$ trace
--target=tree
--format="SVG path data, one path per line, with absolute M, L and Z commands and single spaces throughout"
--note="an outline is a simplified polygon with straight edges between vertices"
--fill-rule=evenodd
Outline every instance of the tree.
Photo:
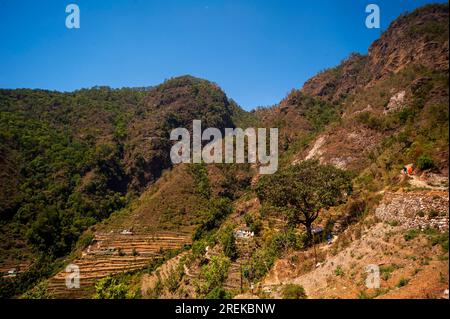
M 235 240 L 236 240 L 234 235 L 233 228 L 229 226 L 229 227 L 225 228 L 220 239 L 221 243 L 223 247 L 223 251 L 226 257 L 227 257 L 234 261 L 238 256 L 237 248 L 236 245 Z
M 205 279 L 205 284 L 202 290 L 206 295 L 214 289 L 214 288 L 221 287 L 225 279 L 227 278 L 230 265 L 231 264 L 229 259 L 223 255 L 219 255 L 217 256 L 213 256 L 208 264 L 203 266 L 201 270 L 201 277 Z
M 280 211 L 286 215 L 289 225 L 294 227 L 301 223 L 306 227 L 309 243 L 312 238 L 312 224 L 317 218 L 321 209 L 337 205 L 343 202 L 352 189 L 351 178 L 349 173 L 330 165 L 322 165 L 315 161 L 308 160 L 279 171 L 275 174 L 262 177 L 258 182 L 256 189 L 257 195 L 261 202 L 266 204 Z

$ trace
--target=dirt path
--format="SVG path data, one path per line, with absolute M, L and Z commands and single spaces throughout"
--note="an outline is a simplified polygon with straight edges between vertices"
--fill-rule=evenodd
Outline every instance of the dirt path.
M 423 180 L 420 176 L 416 175 L 411 175 L 409 180 L 408 180 L 411 186 L 418 188 L 424 188 L 434 190 L 448 190 L 448 186 L 437 186 L 429 184 L 427 181 Z

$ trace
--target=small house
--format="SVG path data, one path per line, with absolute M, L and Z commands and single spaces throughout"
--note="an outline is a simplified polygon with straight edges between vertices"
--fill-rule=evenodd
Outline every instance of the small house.
M 8 277 L 16 277 L 17 273 L 17 269 L 15 268 L 13 268 L 9 270 L 7 274 Z
M 234 234 L 236 238 L 246 238 L 246 239 L 254 237 L 254 232 L 250 230 L 251 229 L 244 227 L 246 228 L 242 228 L 235 231 Z

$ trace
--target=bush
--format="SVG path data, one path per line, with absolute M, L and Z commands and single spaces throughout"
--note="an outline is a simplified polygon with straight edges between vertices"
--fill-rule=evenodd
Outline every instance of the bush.
M 341 266 L 337 266 L 334 272 L 336 276 L 342 276 L 344 274 L 343 270 Z
M 258 235 L 262 229 L 263 225 L 261 220 L 259 218 L 255 218 L 250 215 L 248 213 L 244 215 L 244 219 L 246 223 L 247 227 L 249 227 L 252 232 L 254 232 L 255 235 Z
M 283 287 L 282 296 L 283 299 L 305 299 L 308 297 L 307 296 L 304 290 L 303 286 L 294 284 L 288 284 Z
M 434 163 L 432 159 L 427 155 L 421 155 L 417 160 L 417 166 L 420 170 L 424 170 L 433 168 L 434 167 Z
M 401 278 L 398 283 L 397 286 L 399 288 L 404 286 L 408 284 L 409 283 L 409 279 L 403 278 Z
M 222 287 L 217 287 L 212 290 L 206 295 L 206 299 L 231 299 L 231 294 L 228 292 Z
M 404 236 L 405 241 L 409 241 L 414 239 L 415 238 L 420 235 L 421 231 L 418 229 L 412 229 L 408 231 Z

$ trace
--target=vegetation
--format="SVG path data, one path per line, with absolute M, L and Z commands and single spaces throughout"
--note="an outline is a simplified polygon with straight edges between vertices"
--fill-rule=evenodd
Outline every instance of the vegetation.
M 201 294 L 210 298 L 221 296 L 226 296 L 222 290 L 222 285 L 227 276 L 230 265 L 230 261 L 227 257 L 218 255 L 220 256 L 213 256 L 208 264 L 204 265 L 201 270 L 201 276 L 205 281 L 204 285 L 201 286 L 200 291 Z
M 308 297 L 307 296 L 303 287 L 304 286 L 293 284 L 288 284 L 284 286 L 283 287 L 282 294 L 282 298 L 285 299 L 305 299 Z
M 231 201 L 225 198 L 215 198 L 210 201 L 209 205 L 208 210 L 202 212 L 204 219 L 200 226 L 196 230 L 193 235 L 193 239 L 197 240 L 204 236 L 209 232 L 213 230 L 219 226 L 225 217 L 231 213 L 232 210 Z
M 329 165 L 321 165 L 315 161 L 306 161 L 279 171 L 275 174 L 261 178 L 258 183 L 256 190 L 257 195 L 261 202 L 269 204 L 281 212 L 286 216 L 289 225 L 293 227 L 299 224 L 303 224 L 306 228 L 309 240 L 312 240 L 312 224 L 319 215 L 321 209 L 330 207 L 342 203 L 352 190 L 351 180 L 350 175 L 346 172 Z
M 189 170 L 194 179 L 195 191 L 198 194 L 202 196 L 207 199 L 209 199 L 211 195 L 211 189 L 209 183 L 208 175 L 206 167 L 204 163 L 200 163 L 202 164 L 192 164 L 189 166 Z
M 428 156 L 426 155 L 422 155 L 418 157 L 417 162 L 417 167 L 422 170 L 424 170 L 429 169 L 434 167 L 434 163 L 432 159 Z
M 137 293 L 131 289 L 127 283 L 128 275 L 124 275 L 122 276 L 109 276 L 99 280 L 95 285 L 96 292 L 94 296 L 95 299 L 132 299 L 137 297 Z
M 396 288 L 399 288 L 405 286 L 409 283 L 410 280 L 405 278 L 401 278 L 396 286 L 398 287 Z
M 235 260 L 238 256 L 235 241 L 236 240 L 234 235 L 233 228 L 234 227 L 228 227 L 222 232 L 221 236 L 220 241 L 223 247 L 223 251 L 226 257 L 227 257 L 231 260 Z

